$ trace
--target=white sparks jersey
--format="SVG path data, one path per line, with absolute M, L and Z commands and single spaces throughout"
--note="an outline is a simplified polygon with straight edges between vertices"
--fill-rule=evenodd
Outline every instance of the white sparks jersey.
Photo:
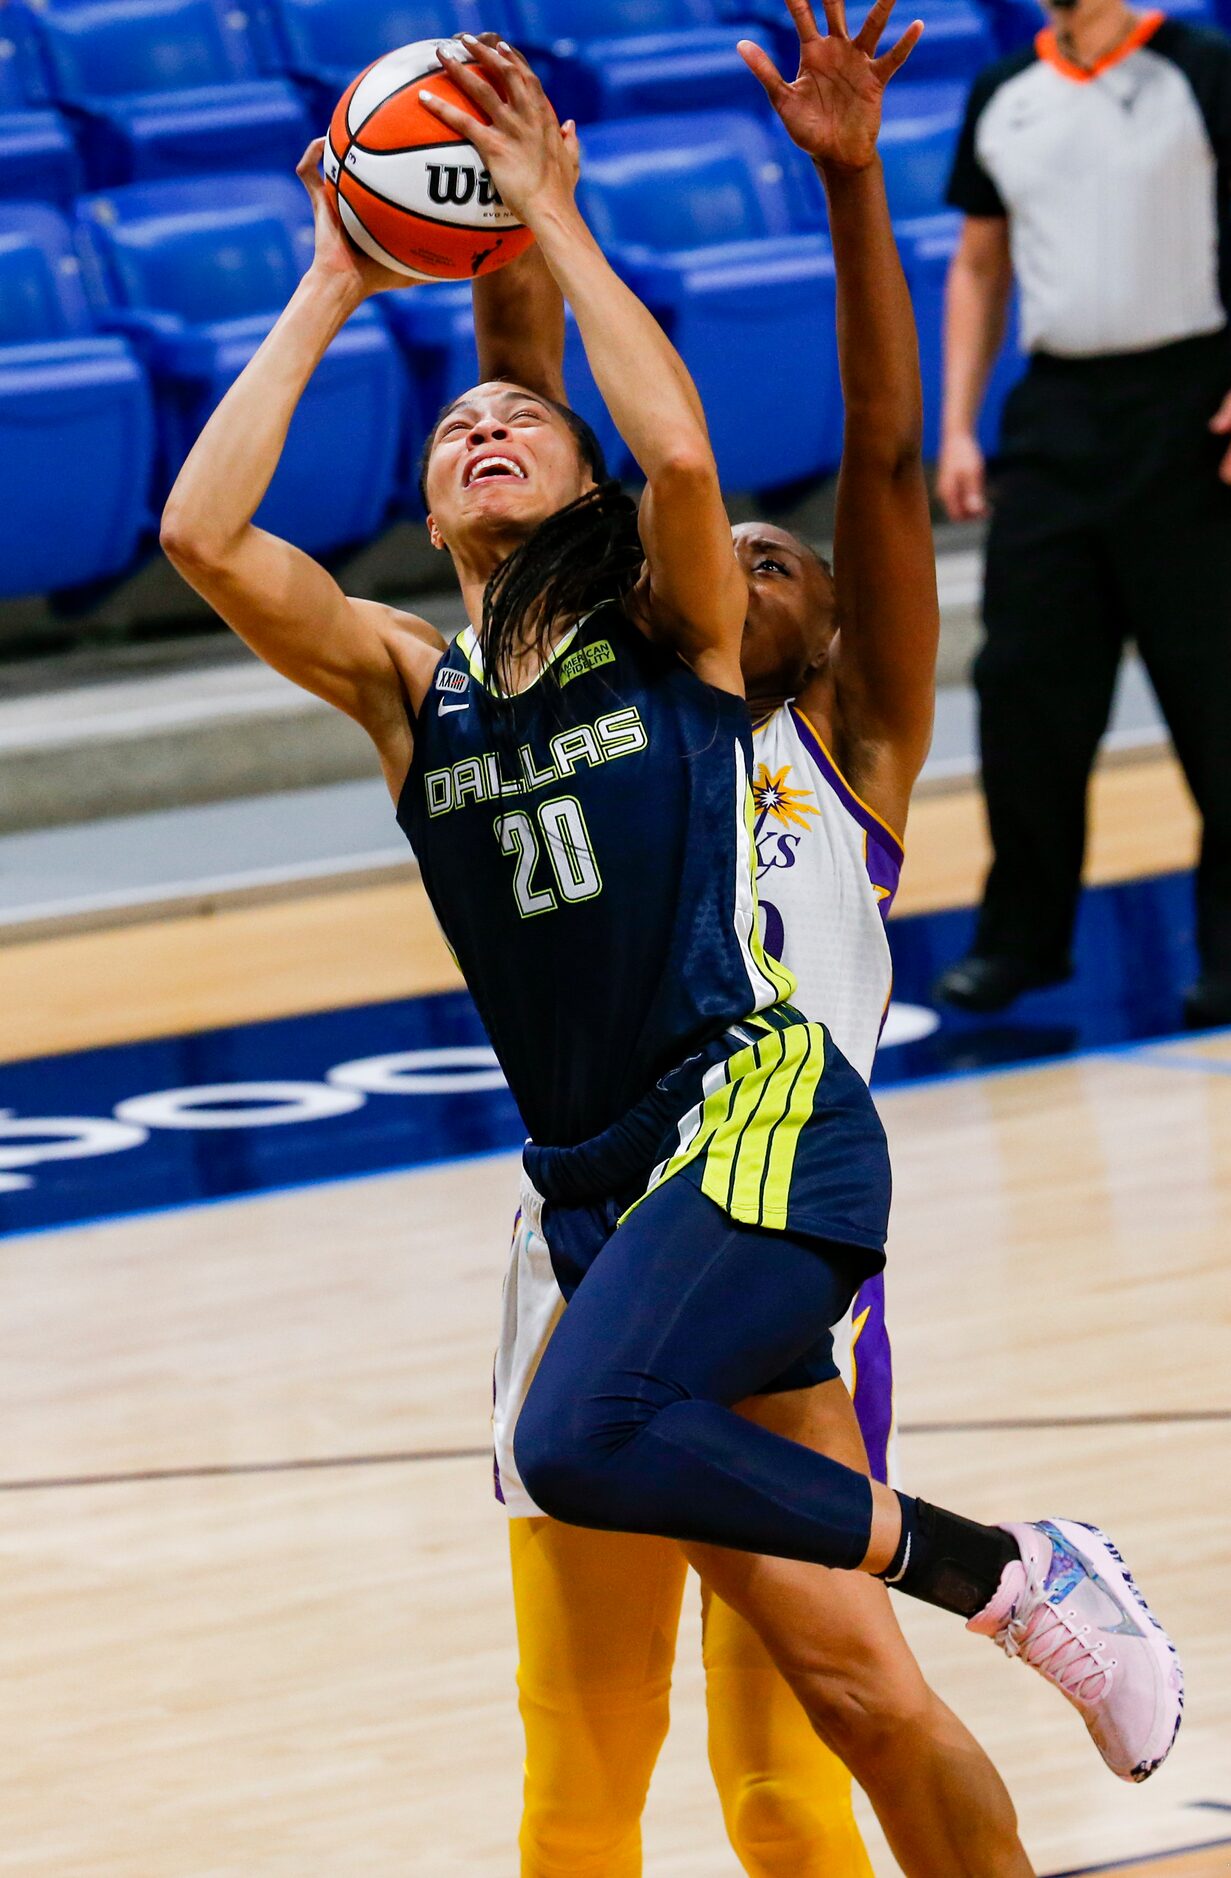
M 898 838 L 849 788 L 812 724 L 795 705 L 783 706 L 754 728 L 754 791 L 759 900 L 765 946 L 799 981 L 795 1003 L 807 1017 L 825 1023 L 842 1053 L 865 1080 L 869 1079 L 892 989 L 892 965 L 885 922 L 898 887 L 904 852 Z

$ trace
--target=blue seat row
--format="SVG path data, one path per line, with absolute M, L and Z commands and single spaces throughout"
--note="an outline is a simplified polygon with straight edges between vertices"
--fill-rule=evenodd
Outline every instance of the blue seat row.
M 736 113 L 695 113 L 685 119 L 652 118 L 585 127 L 582 206 L 613 263 L 658 316 L 688 362 L 705 403 L 720 467 L 728 487 L 748 490 L 782 485 L 833 470 L 840 457 L 843 418 L 836 355 L 835 273 L 814 169 L 761 119 Z M 919 322 L 929 454 L 938 446 L 944 285 L 962 221 L 942 207 L 956 118 L 951 114 L 928 115 L 929 87 L 919 87 L 886 126 L 884 152 L 888 187 Z M 468 288 L 391 295 L 386 309 L 419 368 L 432 409 L 463 390 L 474 372 L 474 347 Z M 599 430 L 615 469 L 627 472 L 630 463 L 593 389 L 576 335 L 570 327 L 568 374 L 571 398 Z M 1019 369 L 1014 344 L 1000 361 L 984 417 L 985 442 L 994 444 L 1003 398 Z
M 223 0 L 10 0 L 2 19 L 15 46 L 26 35 L 40 81 L 72 130 L 91 187 L 227 169 L 293 166 L 308 141 L 311 125 L 303 96 L 288 78 L 263 73 L 258 39 L 245 12 Z
M 285 172 L 135 182 L 80 198 L 74 231 L 48 207 L 0 206 L 4 267 L 0 313 L 0 460 L 11 466 L 32 460 L 20 439 L 39 424 L 39 390 L 48 392 L 46 461 L 71 465 L 71 473 L 24 476 L 19 503 L 0 506 L 0 589 L 10 594 L 105 577 L 129 560 L 199 429 L 263 339 L 310 259 L 314 240 L 307 196 Z M 583 207 L 613 261 L 670 331 L 700 385 L 726 486 L 751 491 L 790 483 L 833 469 L 840 455 L 842 419 L 836 357 L 834 268 L 815 171 L 762 116 L 731 111 L 590 125 L 584 129 Z M 334 345 L 306 396 L 260 520 L 314 552 L 325 555 L 377 532 L 392 505 L 414 509 L 414 460 L 435 410 L 472 381 L 475 363 L 469 288 L 465 285 L 391 293 L 355 317 Z M 944 273 L 961 223 L 941 206 L 956 117 L 926 85 L 903 89 L 883 141 L 888 186 L 918 313 L 934 445 Z M 576 330 L 570 327 L 568 367 L 571 397 L 601 432 L 617 471 L 630 467 L 588 373 Z M 55 401 L 52 373 L 72 370 L 71 383 L 98 388 L 113 427 L 103 444 L 92 402 Z M 47 504 L 47 526 L 31 527 L 27 508 Z
M 133 556 L 147 524 L 155 425 L 149 383 L 130 347 L 120 338 L 98 334 L 90 314 L 69 229 L 62 217 L 46 205 L 0 205 L 0 462 L 3 466 L 3 500 L 0 504 L 0 593 L 19 596 L 88 582 L 121 572 Z
M 38 195 L 65 201 L 75 184 L 78 152 L 92 189 L 163 176 L 290 165 L 358 68 L 410 38 L 443 37 L 456 30 L 496 28 L 524 45 L 542 72 L 561 114 L 585 121 L 720 107 L 761 108 L 761 94 L 736 52 L 737 38 L 748 35 L 787 55 L 779 0 L 585 0 L 418 0 L 151 0 L 0 0 L 0 116 L 20 115 L 23 123 L 0 122 L 0 195 L 26 194 L 28 178 L 44 175 Z M 991 52 L 989 29 L 973 0 L 932 0 L 930 33 L 916 57 L 917 78 L 966 84 Z
M 308 201 L 296 182 L 275 173 L 140 184 L 80 200 L 75 228 L 47 204 L 0 204 L 0 450 L 4 495 L 0 505 L 0 594 L 8 597 L 74 587 L 120 574 L 153 536 L 158 511 L 195 436 L 269 330 L 313 253 Z M 257 520 L 320 556 L 379 532 L 423 428 L 409 419 L 406 364 L 378 312 L 366 307 L 350 321 L 323 361 L 296 415 L 281 465 Z
M 141 184 L 82 199 L 77 220 L 87 288 L 99 322 L 130 339 L 154 384 L 161 423 L 155 485 L 164 494 L 203 424 L 261 344 L 312 258 L 313 234 L 308 199 L 294 177 L 235 174 L 221 190 L 216 179 Z M 318 553 L 327 553 L 377 533 L 394 495 L 406 426 L 406 371 L 383 321 L 370 305 L 355 315 L 332 345 L 301 403 L 281 466 L 257 519 L 260 524 Z
M 47 85 L 28 14 L 22 9 L 11 5 L 0 10 L 0 197 L 14 199 L 35 198 L 67 205 L 82 183 L 81 165 L 73 138 L 63 116 L 50 106 Z
M 523 43 L 542 71 L 561 114 L 586 122 L 718 108 L 761 109 L 761 93 L 737 56 L 736 39 L 751 34 L 789 61 L 793 34 L 779 0 L 585 0 L 408 0 L 111 0 L 0 0 L 0 196 L 68 201 L 83 177 L 91 189 L 169 176 L 291 166 L 357 69 L 409 37 L 429 38 L 468 28 L 495 27 Z M 930 89 L 958 112 L 965 89 L 999 46 L 1016 43 L 1038 27 L 1034 0 L 930 0 L 926 32 L 901 87 Z M 1202 17 L 1230 0 L 1176 0 L 1184 17 Z M 898 114 L 897 86 L 889 93 L 891 112 Z

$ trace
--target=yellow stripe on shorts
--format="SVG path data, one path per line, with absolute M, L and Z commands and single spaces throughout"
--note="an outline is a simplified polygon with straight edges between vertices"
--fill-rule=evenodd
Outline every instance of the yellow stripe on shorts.
M 736 1217 L 759 1217 L 764 1157 L 763 1148 L 765 1123 L 777 1119 L 782 1106 L 776 1080 L 786 1058 L 786 1034 L 778 1032 L 755 1046 L 756 1068 L 739 1079 L 737 1097 L 728 1124 L 717 1131 L 707 1154 L 702 1191 L 728 1212 L 740 1206 Z
M 780 1121 L 771 1130 L 765 1149 L 765 1171 L 761 1208 L 761 1224 L 784 1227 L 788 1220 L 794 1165 L 802 1131 L 813 1113 L 816 1093 L 824 1072 L 825 1056 L 825 1033 L 820 1025 L 807 1024 L 785 1033 L 788 1043 L 788 1063 L 795 1059 L 795 1074 Z
M 747 1224 L 783 1229 L 788 1224 L 793 1171 L 801 1133 L 812 1114 L 816 1092 L 825 1068 L 824 1032 L 820 1026 L 800 1022 L 782 1030 L 774 1029 L 755 1044 L 734 1054 L 726 1064 L 727 1078 L 680 1126 L 685 1144 L 664 1166 L 650 1191 L 702 1159 L 701 1191 L 731 1217 Z

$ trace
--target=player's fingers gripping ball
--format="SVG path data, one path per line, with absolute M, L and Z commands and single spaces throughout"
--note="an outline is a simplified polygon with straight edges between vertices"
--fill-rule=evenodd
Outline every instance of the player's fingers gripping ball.
M 336 106 L 324 154 L 324 176 L 336 191 L 342 224 L 353 241 L 373 259 L 415 281 L 467 280 L 494 271 L 524 253 L 534 237 L 502 203 L 478 150 L 424 107 L 419 94 L 427 89 L 481 123 L 488 121 L 441 66 L 438 39 L 410 44 L 381 58 L 357 78 Z M 464 45 L 446 42 L 459 63 L 473 63 Z

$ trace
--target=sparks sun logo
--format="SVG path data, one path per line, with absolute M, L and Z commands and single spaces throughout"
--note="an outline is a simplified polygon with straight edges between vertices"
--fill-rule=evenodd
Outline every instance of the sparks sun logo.
M 819 818 L 821 811 L 816 805 L 812 793 L 792 787 L 788 780 L 791 774 L 789 765 L 772 775 L 766 764 L 759 764 L 753 782 L 753 794 L 759 829 L 769 817 L 781 828 L 810 829 L 809 816 Z

